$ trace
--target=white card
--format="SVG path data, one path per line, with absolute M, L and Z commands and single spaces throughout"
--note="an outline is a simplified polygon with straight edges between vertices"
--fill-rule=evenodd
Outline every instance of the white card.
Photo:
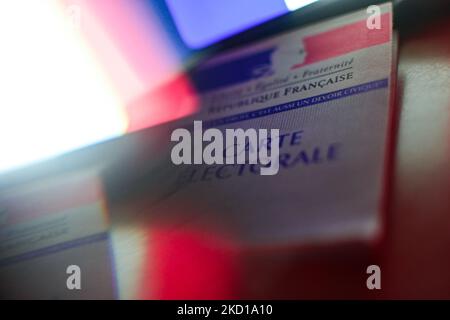
M 393 43 L 392 30 L 392 5 L 386 4 L 379 7 L 380 11 L 370 12 L 363 10 L 338 17 L 268 39 L 261 42 L 214 57 L 197 68 L 191 75 L 200 93 L 201 107 L 199 113 L 170 126 L 192 126 L 192 120 L 202 120 L 205 127 L 213 127 L 223 130 L 230 128 L 280 129 L 280 171 L 274 176 L 261 176 L 257 165 L 241 164 L 186 165 L 176 166 L 169 163 L 164 180 L 156 180 L 154 191 L 148 191 L 149 198 L 156 200 L 149 210 L 162 218 L 166 213 L 181 212 L 200 214 L 207 220 L 246 242 L 259 245 L 284 245 L 358 239 L 373 239 L 379 232 L 385 177 L 389 126 L 391 118 L 391 96 Z

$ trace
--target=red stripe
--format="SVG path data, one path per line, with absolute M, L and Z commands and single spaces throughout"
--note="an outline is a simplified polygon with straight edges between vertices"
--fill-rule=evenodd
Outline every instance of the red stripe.
M 167 83 L 147 93 L 139 99 L 128 105 L 126 109 L 129 122 L 127 132 L 132 132 L 181 118 L 189 115 L 195 112 L 198 107 L 198 98 L 194 89 L 186 75 L 180 74 Z
M 326 32 L 311 36 L 306 37 L 303 39 L 307 55 L 303 63 L 294 65 L 292 69 L 298 68 L 303 66 L 309 64 L 346 54 L 350 52 L 385 43 L 391 40 L 391 13 L 381 14 L 381 29 L 369 29 L 366 25 L 366 20 L 359 21 L 355 23 L 349 24 Z

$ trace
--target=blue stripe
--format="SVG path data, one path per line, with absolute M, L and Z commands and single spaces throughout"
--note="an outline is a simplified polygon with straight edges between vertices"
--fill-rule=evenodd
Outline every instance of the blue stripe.
M 266 108 L 225 117 L 211 120 L 204 122 L 203 126 L 206 128 L 219 126 L 253 119 L 268 116 L 279 113 L 315 105 L 320 103 L 324 103 L 330 101 L 374 90 L 388 87 L 388 79 L 383 79 L 347 88 L 311 97 L 294 101 L 273 106 Z
M 276 48 L 270 48 L 270 49 L 246 56 L 242 57 L 238 59 L 214 66 L 210 67 L 199 68 L 191 73 L 191 78 L 198 92 L 202 92 L 240 83 L 245 82 L 258 77 L 263 76 L 267 73 L 271 65 L 271 56 L 275 49 Z
M 44 248 L 22 254 L 15 256 L 6 258 L 0 261 L 0 267 L 14 263 L 35 258 L 52 253 L 54 253 L 68 249 L 108 239 L 108 232 L 97 234 L 78 239 L 73 240 Z

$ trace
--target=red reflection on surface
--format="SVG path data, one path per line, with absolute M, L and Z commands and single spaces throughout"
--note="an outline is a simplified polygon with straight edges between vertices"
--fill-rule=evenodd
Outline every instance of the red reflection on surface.
M 198 106 L 198 100 L 195 91 L 188 78 L 183 73 L 172 80 L 154 90 L 152 90 L 134 102 L 127 106 L 126 110 L 128 117 L 128 132 L 132 132 L 141 129 L 187 116 L 195 112 Z
M 84 0 L 63 0 L 66 8 L 73 4 L 78 8 L 81 15 L 81 23 L 80 32 L 98 61 L 111 83 L 115 93 L 120 99 L 129 124 L 125 132 L 131 132 L 176 119 L 190 114 L 196 110 L 197 102 L 192 86 L 184 72 L 182 62 L 159 20 L 151 5 L 139 0 L 98 0 L 94 1 Z
M 148 248 L 149 252 L 145 269 L 147 281 L 143 282 L 141 289 L 141 298 L 146 299 L 230 299 L 237 298 L 239 279 L 238 253 L 236 247 L 215 235 L 196 230 L 172 230 L 164 229 L 151 230 Z

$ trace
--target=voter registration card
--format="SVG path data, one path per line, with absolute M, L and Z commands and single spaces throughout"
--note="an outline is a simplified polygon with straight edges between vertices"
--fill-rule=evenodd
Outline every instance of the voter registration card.
M 363 10 L 336 17 L 213 57 L 200 65 L 192 73 L 192 79 L 200 94 L 201 105 L 199 113 L 181 121 L 188 126 L 195 120 L 202 121 L 203 128 L 217 128 L 223 132 L 229 129 L 279 129 L 279 169 L 275 175 L 261 175 L 257 164 L 199 164 L 168 165 L 174 177 L 170 183 L 170 192 L 156 202 L 152 210 L 161 214 L 182 209 L 188 212 L 201 212 L 248 243 L 259 244 L 291 244 L 358 239 L 373 240 L 380 231 L 391 117 L 391 93 L 393 62 L 392 5 L 384 4 L 371 11 Z M 247 143 L 237 147 L 244 151 L 258 147 Z

